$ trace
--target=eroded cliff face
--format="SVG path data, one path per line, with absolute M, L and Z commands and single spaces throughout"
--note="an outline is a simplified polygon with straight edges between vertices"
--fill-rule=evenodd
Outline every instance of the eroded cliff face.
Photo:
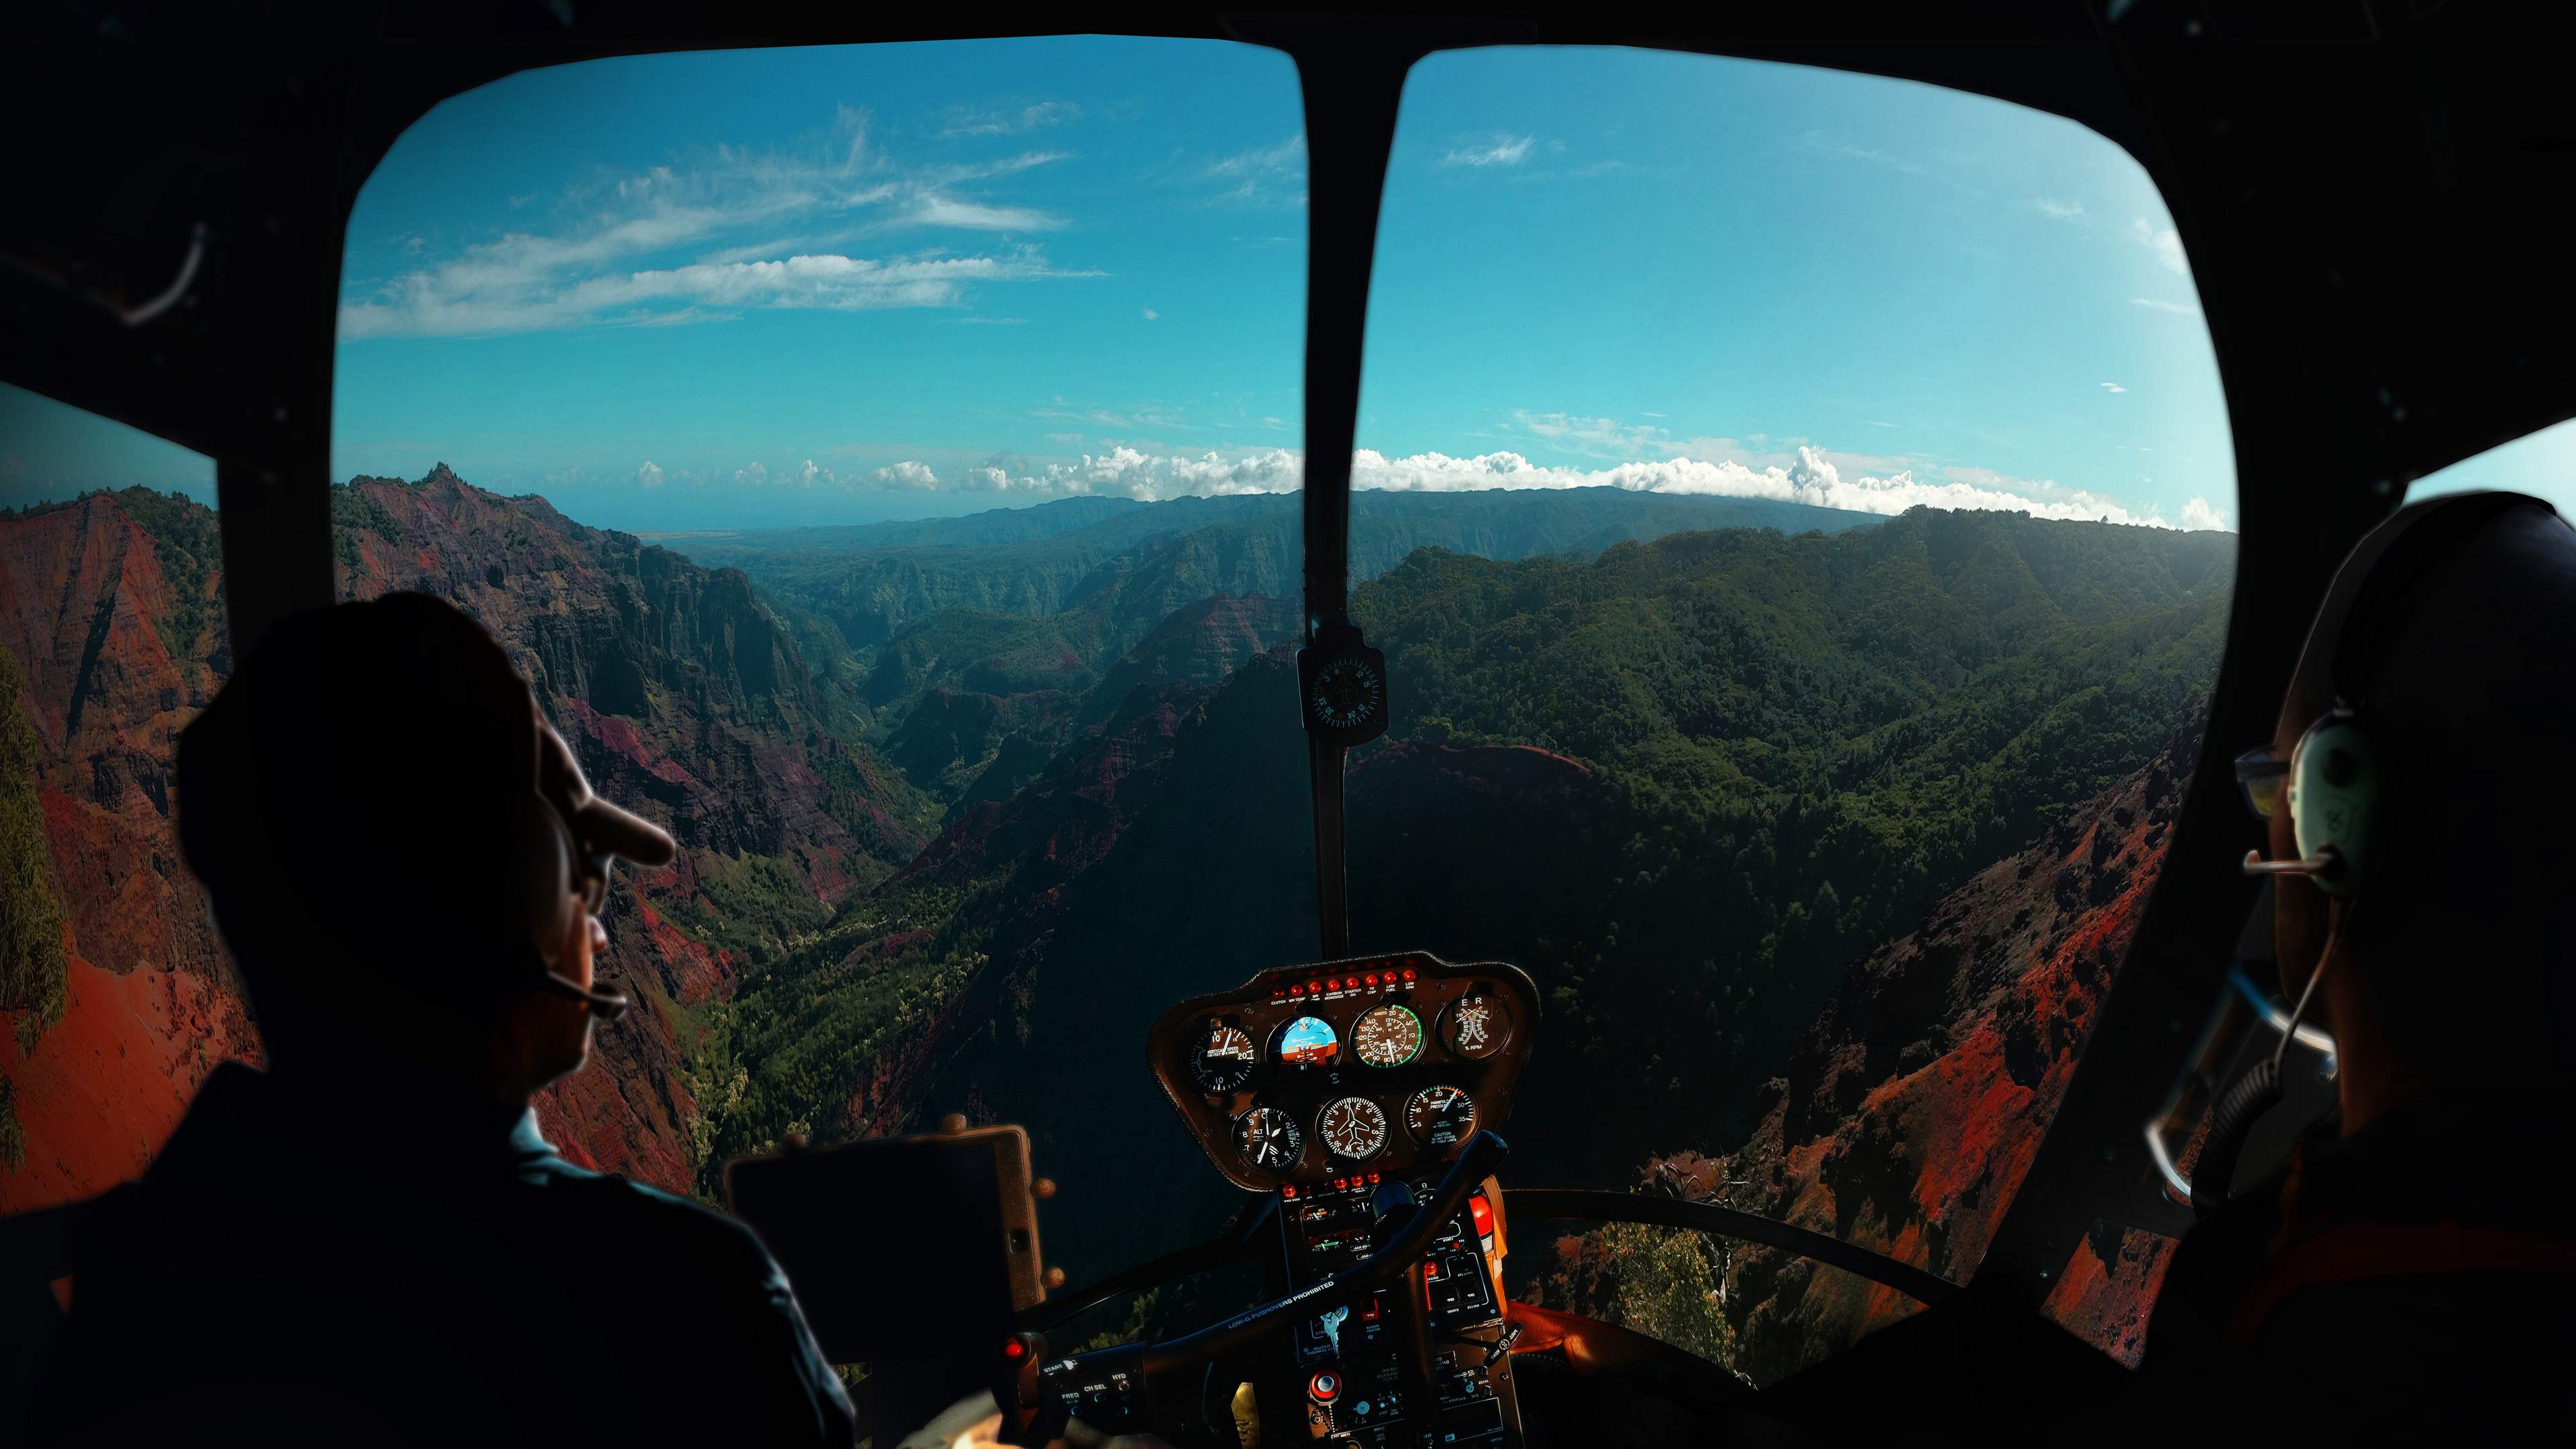
M 2059 820 L 2041 839 L 1940 900 L 1919 928 L 1851 965 L 1784 1076 L 1764 1088 L 1762 1123 L 1742 1149 L 1721 1158 L 1686 1153 L 1647 1164 L 1648 1188 L 1727 1204 L 1838 1236 L 1961 1282 L 1972 1276 L 2047 1131 L 2160 868 L 2199 738 L 2196 718 L 2149 767 Z M 1767 1384 L 1915 1311 L 1913 1299 L 1781 1251 L 1738 1243 L 1725 1250 L 1725 1311 L 1738 1343 L 1734 1367 Z M 2110 1230 L 2078 1247 L 2045 1311 L 2113 1356 L 2135 1364 L 2168 1244 L 2148 1233 Z M 1538 1297 L 1598 1309 L 1615 1276 L 1593 1234 L 1560 1243 L 1559 1266 L 1535 1285 Z
M 0 521 L 0 643 L 19 659 L 25 678 L 18 705 L 38 739 L 32 780 L 42 812 L 45 877 L 59 911 L 65 959 L 59 1019 L 39 1009 L 8 1012 L 0 1056 L 19 1133 L 19 1161 L 0 1164 L 0 1211 L 13 1213 L 88 1196 L 140 1171 L 179 1120 L 199 1081 L 225 1058 L 258 1059 L 258 1041 L 201 895 L 181 864 L 172 812 L 171 757 L 176 734 L 211 698 L 228 664 L 220 626 L 219 575 L 205 560 L 166 557 L 169 548 L 108 495 L 36 516 Z M 154 510 L 175 534 L 212 542 L 211 513 L 171 499 L 156 499 Z M 181 616 L 209 622 L 180 636 L 165 626 Z M 194 593 L 174 596 L 173 579 L 194 580 Z
M 612 943 L 602 973 L 638 997 L 638 1009 L 598 1031 L 592 1066 L 539 1098 L 540 1119 L 569 1159 L 685 1193 L 697 1183 L 704 1138 L 684 1070 L 704 1012 L 731 995 L 747 966 L 891 874 L 917 851 L 920 837 L 884 803 L 905 795 L 866 749 L 835 735 L 794 649 L 734 571 L 707 570 L 636 539 L 573 524 L 539 498 L 507 499 L 473 488 L 442 468 L 417 484 L 365 479 L 334 491 L 338 577 L 343 598 L 419 589 L 448 599 L 495 631 L 603 794 L 666 825 L 684 848 L 671 868 L 621 877 L 607 913 Z M 0 1066 L 16 1131 L 0 1137 L 0 1212 L 93 1195 L 143 1169 L 179 1120 L 200 1081 L 222 1059 L 259 1060 L 259 1040 L 201 894 L 183 866 L 175 832 L 172 765 L 176 735 L 212 698 L 228 671 L 213 514 L 179 500 L 133 491 L 0 522 L 0 641 L 24 666 L 20 708 L 37 735 L 32 783 L 42 812 L 42 873 L 59 910 L 65 950 L 59 1008 L 0 1012 Z

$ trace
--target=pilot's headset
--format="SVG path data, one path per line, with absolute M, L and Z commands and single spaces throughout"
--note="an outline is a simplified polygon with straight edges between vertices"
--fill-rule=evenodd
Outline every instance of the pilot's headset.
M 2245 1073 L 2219 1102 L 2191 1180 L 2194 1210 L 2207 1213 L 2224 1200 L 2253 1121 L 2282 1100 L 2281 1063 L 2354 909 L 2390 868 L 2385 836 L 2394 751 L 2371 711 L 2373 676 L 2381 643 L 2412 589 L 2458 545 L 2507 512 L 2529 506 L 2555 513 L 2548 503 L 2526 495 L 2488 492 L 2448 496 L 2408 506 L 2367 534 L 2339 570 L 2302 651 L 2289 698 L 2330 698 L 2332 702 L 2305 730 L 2285 763 L 2267 745 L 2237 757 L 2234 771 L 2249 807 L 2265 820 L 2284 807 L 2290 814 L 2298 858 L 2271 862 L 2250 851 L 2242 866 L 2248 874 L 2305 876 L 2331 899 L 2332 925 L 2271 1057 Z
M 596 914 L 604 907 L 615 859 L 622 857 L 650 867 L 666 864 L 676 855 L 672 838 L 652 824 L 595 796 L 561 735 L 538 713 L 536 727 L 539 756 L 535 794 L 521 828 L 519 883 L 523 937 L 538 954 L 541 989 L 589 1004 L 600 1019 L 615 1020 L 629 1008 L 629 998 L 615 991 L 582 985 L 561 973 L 557 953 L 582 914 Z

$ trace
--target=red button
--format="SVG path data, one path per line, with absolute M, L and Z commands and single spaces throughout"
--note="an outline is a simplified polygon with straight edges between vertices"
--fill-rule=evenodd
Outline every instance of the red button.
M 1311 1396 L 1319 1402 L 1329 1402 L 1337 1397 L 1340 1386 L 1337 1375 L 1329 1371 L 1323 1371 L 1315 1374 L 1310 1381 L 1309 1391 Z
M 1479 1236 L 1490 1236 L 1493 1231 L 1493 1219 L 1491 1206 L 1483 1194 L 1479 1192 L 1470 1196 L 1469 1203 L 1475 1228 Z
M 1006 1357 L 1015 1359 L 1020 1357 L 1026 1352 L 1023 1344 L 1016 1340 L 1006 1341 L 1004 1352 Z

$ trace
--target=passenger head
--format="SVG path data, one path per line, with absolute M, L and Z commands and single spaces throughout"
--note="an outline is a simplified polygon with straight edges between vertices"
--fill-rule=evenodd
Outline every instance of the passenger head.
M 2312 632 L 2277 722 L 2274 749 L 2282 760 L 2344 692 L 2381 757 L 2381 797 L 2369 838 L 2370 870 L 2345 922 L 2353 979 L 2342 987 L 2346 1065 L 2408 1072 L 2424 1091 L 2494 1090 L 2528 1106 L 2566 1104 L 2576 1088 L 2576 838 L 2566 805 L 2576 753 L 2576 533 L 2540 502 L 2493 495 L 2413 504 L 2365 536 L 2344 565 Z M 2306 879 L 2280 880 L 2275 929 L 2284 991 L 2296 994 L 2328 935 L 2327 897 Z M 2287 809 L 2272 814 L 2272 857 L 2297 855 Z M 2391 1051 L 2402 1062 L 2373 1064 L 2356 1055 Z M 2391 542 L 2431 519 L 2412 547 Z
M 618 1003 L 587 988 L 607 852 L 668 860 L 668 837 L 593 798 L 502 648 L 476 622 L 428 595 L 400 594 L 292 618 L 278 625 L 182 738 L 178 762 L 180 838 L 248 988 L 272 1069 L 301 1075 L 390 1066 L 519 1095 L 581 1064 L 592 1010 Z

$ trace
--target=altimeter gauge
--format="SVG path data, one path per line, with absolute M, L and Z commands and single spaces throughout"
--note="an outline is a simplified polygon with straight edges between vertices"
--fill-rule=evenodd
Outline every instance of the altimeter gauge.
M 1334 1157 L 1356 1162 L 1374 1156 L 1385 1144 L 1388 1123 L 1384 1110 L 1372 1099 L 1354 1096 L 1339 1099 L 1325 1108 L 1319 1120 L 1319 1134 Z
M 1242 1028 L 1212 1019 L 1189 1058 L 1190 1073 L 1204 1091 L 1221 1094 L 1241 1090 L 1250 1080 L 1259 1061 L 1258 1047 Z
M 1294 1118 L 1275 1108 L 1257 1107 L 1235 1118 L 1235 1137 L 1239 1153 L 1248 1164 L 1256 1168 L 1276 1172 L 1286 1172 L 1296 1165 L 1303 1152 L 1302 1134 Z
M 1437 1085 L 1415 1093 L 1406 1104 L 1405 1115 L 1406 1127 L 1414 1138 L 1429 1148 L 1437 1150 L 1455 1147 L 1475 1132 L 1476 1108 L 1473 1098 L 1465 1091 L 1454 1086 Z
M 1478 1060 L 1491 1056 L 1502 1048 L 1510 1038 L 1512 1021 L 1507 1005 L 1494 995 L 1472 994 L 1455 1001 L 1445 1015 L 1442 1026 L 1442 1043 L 1452 1052 L 1463 1059 Z
M 1360 1061 L 1372 1067 L 1391 1068 L 1410 1062 L 1419 1052 L 1424 1039 L 1424 1030 L 1420 1019 L 1407 1007 L 1389 1004 L 1372 1008 L 1358 1019 L 1352 1030 L 1352 1046 Z

